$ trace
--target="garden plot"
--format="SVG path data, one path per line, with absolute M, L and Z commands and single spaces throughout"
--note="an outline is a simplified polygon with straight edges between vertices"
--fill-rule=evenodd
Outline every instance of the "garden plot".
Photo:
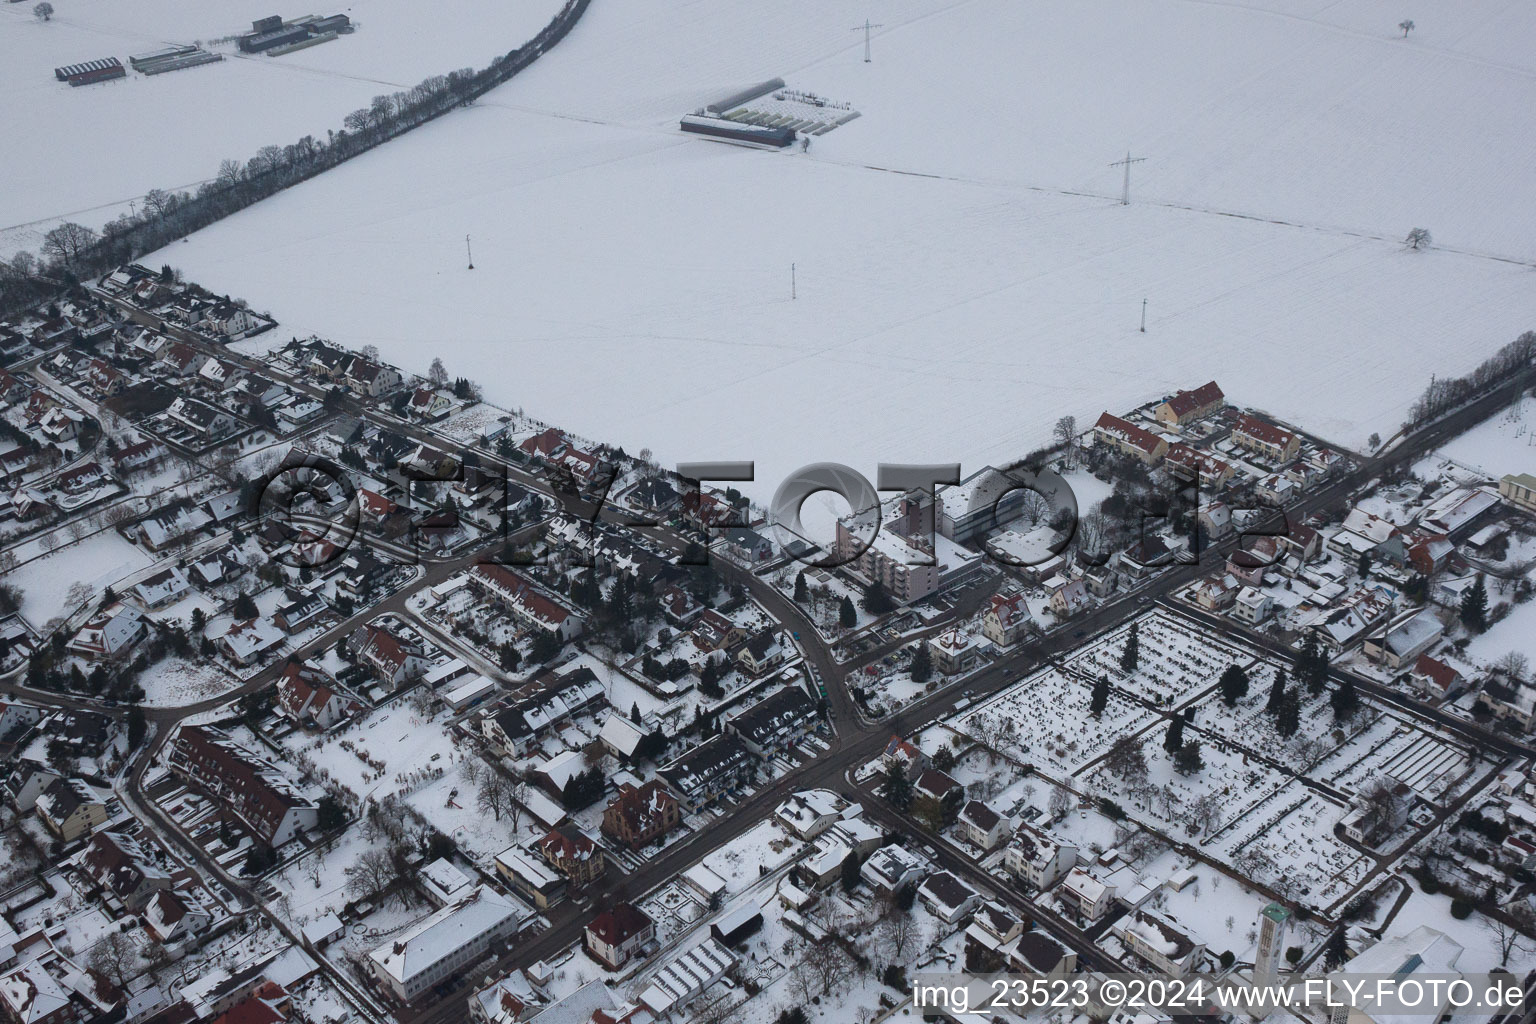
M 1069 669 L 1091 681 L 1106 674 L 1114 685 L 1142 696 L 1159 705 L 1175 705 L 1214 684 L 1227 666 L 1236 663 L 1248 668 L 1259 657 L 1257 650 L 1212 634 L 1188 620 L 1160 611 L 1138 618 L 1139 666 L 1128 676 L 1122 675 L 1119 662 L 1131 628 L 1126 625 L 1091 644 L 1065 661 Z
M 1016 762 L 1038 765 L 1059 776 L 1075 775 L 1108 750 L 1116 738 L 1142 730 L 1157 717 L 1155 713 L 1113 691 L 1100 719 L 1089 715 L 1090 686 L 1053 666 L 1040 670 L 967 714 L 952 727 L 956 733 L 992 748 Z
M 1421 798 L 1442 803 L 1473 768 L 1468 751 L 1459 745 L 1424 730 L 1394 715 L 1384 715 L 1309 773 L 1341 789 L 1355 791 L 1374 778 L 1386 775 L 1407 783 Z

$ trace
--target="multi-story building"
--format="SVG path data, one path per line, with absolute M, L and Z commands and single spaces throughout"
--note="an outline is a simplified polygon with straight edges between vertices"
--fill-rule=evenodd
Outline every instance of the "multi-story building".
M 621 902 L 597 915 L 586 927 L 583 934 L 584 947 L 596 959 L 610 969 L 617 970 L 655 941 L 656 933 L 655 925 L 651 918 L 630 903 Z
M 601 848 L 589 837 L 573 824 L 568 824 L 549 831 L 538 843 L 539 851 L 549 865 L 562 874 L 573 884 L 582 885 L 590 882 L 601 876 L 605 868 L 605 862 Z
M 172 770 L 194 785 L 208 792 L 236 815 L 257 838 L 275 849 L 316 824 L 317 809 L 313 802 L 300 794 L 273 764 L 237 743 L 221 730 L 210 726 L 183 726 L 170 746 L 169 764 Z
M 1168 450 L 1168 442 L 1154 433 L 1105 411 L 1095 425 L 1093 432 L 1095 444 L 1102 444 L 1121 454 L 1136 458 L 1149 465 L 1154 465 L 1164 458 Z
M 637 849 L 660 838 L 677 826 L 681 816 L 679 802 L 654 778 L 639 787 L 621 783 L 618 796 L 608 804 L 604 812 L 602 827 L 604 834 L 632 849 Z
M 1160 423 L 1171 426 L 1182 426 L 1201 418 L 1221 408 L 1224 404 L 1224 394 L 1215 381 L 1211 381 L 1193 390 L 1181 390 L 1153 408 L 1153 416 Z
M 1262 456 L 1276 463 L 1289 462 L 1297 457 L 1300 447 L 1300 437 L 1293 432 L 1252 416 L 1242 415 L 1238 420 L 1231 434 L 1232 441 L 1239 447 Z
M 1076 864 L 1078 851 L 1075 846 L 1029 824 L 1024 824 L 1017 829 L 1004 853 L 1003 863 L 1006 870 L 1017 880 L 1025 882 L 1036 890 L 1046 889 Z
M 1536 475 L 1524 473 L 1520 474 L 1507 474 L 1499 480 L 1499 494 L 1505 500 L 1527 511 L 1536 512 Z
M 412 1001 L 434 986 L 471 967 L 486 956 L 496 944 L 514 936 L 529 915 L 517 903 L 482 884 L 468 894 L 434 913 L 369 953 L 369 967 L 380 986 L 401 1001 Z

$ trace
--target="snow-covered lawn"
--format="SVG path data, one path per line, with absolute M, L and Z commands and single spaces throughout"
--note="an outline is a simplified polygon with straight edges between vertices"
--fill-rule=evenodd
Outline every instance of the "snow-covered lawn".
M 1536 419 L 1536 398 L 1527 397 L 1474 428 L 1452 439 L 1438 453 L 1478 470 L 1495 479 L 1507 473 L 1536 473 Z
M 1393 431 L 1430 373 L 1460 372 L 1531 325 L 1536 306 L 1526 267 L 1469 254 L 1534 255 L 1512 168 L 1530 166 L 1536 139 L 1510 128 L 1536 98 L 1530 57 L 1507 43 L 1536 13 L 1480 0 L 1441 12 L 1406 40 L 1393 37 L 1401 14 L 1374 0 L 1346 26 L 1311 16 L 1312 3 L 1271 1 L 1272 10 L 1201 4 L 1097 0 L 1045 9 L 1001 1 L 887 3 L 873 64 L 847 28 L 868 13 L 852 2 L 697 6 L 671 0 L 595 5 L 559 52 L 480 104 L 152 256 L 280 316 L 287 330 L 369 344 L 418 373 L 433 356 L 481 381 L 490 400 L 672 462 L 713 457 L 755 459 L 751 497 L 766 498 L 793 467 L 832 458 L 872 475 L 877 461 L 1010 459 L 1045 439 L 1062 413 L 1085 419 L 1218 376 L 1232 400 L 1261 406 L 1350 446 Z M 679 135 L 675 119 L 739 85 L 773 76 L 855 104 L 864 115 L 799 152 L 757 153 Z M 1107 166 L 1130 142 L 1140 155 L 1130 208 L 1118 205 L 1119 172 Z M 1443 248 L 1409 253 L 1400 240 L 1414 225 L 1429 224 Z M 463 270 L 464 233 L 474 232 L 476 272 Z M 1149 298 L 1147 334 L 1137 332 L 1142 297 Z M 1167 60 L 1197 44 L 1200 60 Z
M 93 593 L 99 594 L 105 587 L 116 583 L 124 577 L 151 564 L 153 558 L 120 536 L 116 531 L 108 530 L 80 542 L 64 547 L 6 573 L 6 582 L 19 587 L 23 592 L 22 613 L 38 627 L 55 616 L 76 611 L 75 607 L 66 607 L 66 596 L 72 586 L 82 582 L 91 586 Z

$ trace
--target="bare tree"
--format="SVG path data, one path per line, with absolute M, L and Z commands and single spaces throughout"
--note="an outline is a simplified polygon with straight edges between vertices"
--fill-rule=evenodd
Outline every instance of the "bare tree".
M 1503 673 L 1512 681 L 1519 681 L 1524 679 L 1529 663 L 1527 656 L 1519 651 L 1510 651 L 1495 663 L 1495 668 Z
M 368 898 L 385 891 L 394 883 L 397 877 L 394 863 L 385 850 L 374 848 L 363 852 L 353 864 L 344 871 L 347 880 L 345 886 L 347 893 L 358 900 Z
M 1410 19 L 1406 19 L 1399 23 L 1398 27 L 1403 33 L 1403 37 L 1406 38 L 1411 31 L 1416 27 L 1414 22 Z
M 1429 247 L 1432 243 L 1432 237 L 1428 228 L 1416 227 L 1409 232 L 1405 241 L 1414 251 Z
M 802 959 L 794 967 L 794 978 L 807 1003 L 814 997 L 826 997 L 833 991 L 840 988 L 851 978 L 855 964 L 840 942 L 835 939 L 824 939 L 804 947 Z
M 1070 793 L 1067 789 L 1060 787 L 1053 787 L 1048 802 L 1048 808 L 1052 821 L 1058 821 L 1070 812 L 1073 800 Z
M 72 222 L 65 222 L 52 229 L 45 235 L 42 248 L 45 255 L 54 260 L 72 266 L 88 247 L 96 242 L 98 237 L 96 232 L 82 225 Z M 47 6 L 46 2 L 38 6 Z
M 125 988 L 128 982 L 138 975 L 144 968 L 138 943 L 121 931 L 111 931 L 93 946 L 87 958 L 87 966 L 111 980 L 118 988 Z
M 33 11 L 34 15 L 39 21 L 46 22 L 50 21 L 54 11 L 53 5 L 45 0 L 34 6 Z
M 442 386 L 448 382 L 448 374 L 444 365 L 440 357 L 433 359 L 429 367 L 428 374 L 429 381 L 435 386 Z
M 499 820 L 502 812 L 509 810 L 513 803 L 512 796 L 513 787 L 511 781 L 499 772 L 494 770 L 488 770 L 481 781 L 477 798 L 477 806 L 480 811 L 493 813 L 495 820 Z
M 1510 965 L 1512 957 L 1517 953 L 1525 955 L 1536 949 L 1536 944 L 1529 942 L 1528 935 L 1536 934 L 1536 916 L 1522 904 L 1515 904 L 1508 912 L 1513 921 L 1484 914 L 1481 919 L 1482 926 L 1490 937 L 1499 955 L 1499 964 L 1505 966 Z
M 891 909 L 880 922 L 878 934 L 881 949 L 888 962 L 898 964 L 907 963 L 908 953 L 922 949 L 926 945 L 927 937 L 921 924 L 913 915 L 892 904 Z
M 1223 801 L 1218 793 L 1208 792 L 1191 803 L 1187 812 L 1190 825 L 1196 835 L 1204 835 L 1219 817 Z
M 1074 443 L 1077 433 L 1077 425 L 1074 415 L 1064 415 L 1056 421 L 1053 430 L 1053 440 L 1063 448 L 1063 453 L 1068 465 L 1072 465 L 1075 447 Z

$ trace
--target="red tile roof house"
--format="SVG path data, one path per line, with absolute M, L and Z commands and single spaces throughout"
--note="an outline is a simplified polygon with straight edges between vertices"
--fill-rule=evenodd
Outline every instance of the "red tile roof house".
M 1419 654 L 1410 677 L 1411 681 L 1417 688 L 1431 697 L 1438 698 L 1446 696 L 1452 688 L 1462 681 L 1462 675 L 1457 669 L 1427 654 Z
M 550 831 L 538 844 L 539 852 L 549 864 L 564 875 L 574 884 L 586 884 L 602 875 L 605 865 L 601 848 L 574 825 L 567 825 Z
M 334 689 L 334 680 L 324 672 L 306 664 L 291 662 L 285 667 L 277 685 L 276 711 L 296 723 L 312 722 L 322 730 L 327 729 L 361 710 L 363 706 Z
M 276 767 L 235 742 L 223 731 L 210 726 L 184 726 L 178 731 L 170 749 L 169 764 L 173 771 L 194 785 L 208 792 L 231 811 L 260 839 L 273 848 L 280 847 L 301 832 L 314 827 L 317 815 L 316 806 L 292 787 Z
M 1299 451 L 1300 438 L 1293 432 L 1248 415 L 1242 415 L 1232 431 L 1232 441 L 1240 447 L 1264 456 L 1276 462 L 1286 462 L 1295 458 Z
M 1168 442 L 1154 434 L 1106 411 L 1101 416 L 1095 425 L 1093 435 L 1096 444 L 1103 444 L 1123 454 L 1137 458 L 1149 465 L 1155 464 L 1167 454 Z
M 1215 381 L 1211 381 L 1191 391 L 1180 391 L 1154 408 L 1153 415 L 1158 422 L 1176 426 L 1198 419 L 1224 406 L 1224 394 Z
M 355 630 L 349 639 L 349 645 L 358 663 L 370 668 L 380 681 L 391 686 L 397 686 L 420 677 L 426 670 L 428 664 L 417 647 L 397 637 L 385 628 L 365 624 Z
M 559 634 L 562 641 L 568 641 L 580 634 L 584 623 L 580 616 L 563 606 L 526 578 L 500 565 L 480 563 L 471 570 L 470 579 L 485 593 L 496 598 L 524 625 Z
M 584 948 L 597 960 L 612 970 L 620 968 L 655 940 L 655 923 L 643 912 L 629 903 L 619 903 L 612 908 L 597 915 L 586 927 L 584 934 Z
M 619 794 L 605 809 L 602 824 L 603 833 L 633 849 L 637 849 L 665 835 L 680 822 L 680 803 L 654 778 L 637 788 L 627 784 L 621 785 Z

